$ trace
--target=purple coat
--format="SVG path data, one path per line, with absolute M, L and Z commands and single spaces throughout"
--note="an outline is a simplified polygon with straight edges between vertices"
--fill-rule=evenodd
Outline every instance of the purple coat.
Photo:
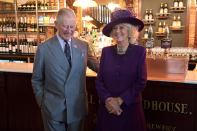
M 142 105 L 142 98 L 141 93 L 145 87 L 147 79 L 146 51 L 146 48 L 141 46 L 135 45 L 130 44 L 125 54 L 122 58 L 118 55 L 116 50 L 117 46 L 112 46 L 103 48 L 98 75 L 95 81 L 96 83 L 96 87 L 98 95 L 101 101 L 99 108 L 98 118 L 97 122 L 96 131 L 146 131 L 146 125 Z M 112 97 L 119 97 L 125 102 L 120 106 L 123 111 L 121 115 L 119 116 L 113 114 L 109 114 L 105 106 L 105 102 L 107 98 Z

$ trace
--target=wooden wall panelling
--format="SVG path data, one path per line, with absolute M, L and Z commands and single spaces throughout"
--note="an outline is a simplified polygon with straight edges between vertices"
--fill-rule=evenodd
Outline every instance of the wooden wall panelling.
M 153 94 L 152 92 L 153 88 L 152 90 L 153 87 L 150 85 L 147 84 L 149 83 L 148 81 L 146 86 L 142 93 L 143 102 L 144 114 L 147 114 L 145 115 L 146 123 L 152 123 L 152 117 L 151 119 L 152 114 L 151 107 L 152 109 L 151 104 Z M 147 87 L 148 85 L 148 89 Z
M 196 16 L 195 22 L 195 34 L 194 47 L 197 48 L 197 30 L 196 32 L 197 28 L 197 18 Z M 197 7 L 196 9 L 196 14 L 197 16 Z
M 174 87 L 168 86 L 167 87 L 163 87 L 162 92 L 162 102 L 166 103 L 164 104 L 162 104 L 162 110 L 164 110 L 162 114 L 163 114 L 162 124 L 165 125 L 173 125 L 173 107 L 171 103 L 173 103 Z
M 195 111 L 194 106 L 194 104 L 196 104 L 194 100 L 196 94 L 193 93 L 195 93 L 195 89 L 193 88 L 186 88 L 185 90 L 184 88 L 183 104 L 187 104 L 187 106 L 183 106 L 186 107 L 183 111 L 183 108 L 182 109 L 182 114 L 184 111 L 183 118 L 183 131 L 194 131 L 194 109 Z
M 21 115 L 22 119 L 22 123 L 23 121 L 22 125 L 22 129 L 23 131 L 28 130 L 30 129 L 28 123 L 29 125 L 28 120 L 29 116 L 28 111 L 29 113 L 28 109 L 29 109 L 28 105 L 29 101 L 28 88 L 28 82 L 26 78 L 27 77 L 21 77 L 20 83 L 21 81 L 23 85 L 22 87 L 22 91 L 21 89 L 22 97 L 21 95 L 22 99 L 22 117 Z M 17 75 L 16 77 L 18 77 Z M 25 87 L 27 88 L 24 88 Z

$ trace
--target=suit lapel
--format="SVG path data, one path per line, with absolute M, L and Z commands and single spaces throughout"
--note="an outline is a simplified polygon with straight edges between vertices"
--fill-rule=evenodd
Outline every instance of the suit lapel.
M 80 47 L 79 42 L 77 39 L 73 38 L 72 39 L 71 43 L 72 55 L 72 66 L 67 82 L 73 78 L 74 78 L 75 75 L 78 75 L 79 72 L 78 71 L 82 68 L 79 68 L 83 65 L 82 61 L 83 63 L 82 58 L 83 60 L 82 56 L 82 52 Z
M 67 72 L 67 74 L 69 74 L 70 66 L 63 51 L 58 39 L 57 38 L 56 34 L 52 39 L 50 44 L 48 46 L 54 56 L 57 60 L 61 67 L 61 68 Z

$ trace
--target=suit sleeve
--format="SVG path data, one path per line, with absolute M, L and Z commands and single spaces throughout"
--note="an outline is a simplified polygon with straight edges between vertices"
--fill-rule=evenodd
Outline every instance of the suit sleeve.
M 35 94 L 36 99 L 39 107 L 41 108 L 41 105 L 43 97 L 44 83 L 45 79 L 44 70 L 44 66 L 42 52 L 40 47 L 39 45 L 35 56 L 33 70 L 32 80 L 31 78 L 33 90 Z
M 103 75 L 103 71 L 105 58 L 105 48 L 103 48 L 101 57 L 100 62 L 100 64 L 98 74 L 96 80 L 95 80 L 98 97 L 100 98 L 102 104 L 104 104 L 107 99 L 107 98 L 111 97 L 111 95 L 107 89 L 105 87 Z
M 142 48 L 143 50 L 142 49 L 139 55 L 138 65 L 137 70 L 137 77 L 135 82 L 134 82 L 133 86 L 124 91 L 122 94 L 120 94 L 121 99 L 125 102 L 128 107 L 138 95 L 141 95 L 141 93 L 145 87 L 147 80 L 147 72 L 146 55 L 146 49 L 144 48 Z
M 92 55 L 92 51 L 90 49 L 88 43 L 87 46 L 88 44 L 87 49 L 88 54 L 86 55 L 88 55 L 87 58 L 87 66 L 92 70 L 98 73 L 99 63 L 97 59 L 94 59 L 96 58 Z

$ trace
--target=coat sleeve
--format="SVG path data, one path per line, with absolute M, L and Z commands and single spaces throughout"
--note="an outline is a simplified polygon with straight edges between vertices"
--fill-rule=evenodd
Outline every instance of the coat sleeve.
M 44 68 L 43 57 L 42 52 L 40 48 L 40 46 L 38 46 L 38 49 L 37 49 L 34 61 L 33 71 L 32 80 L 31 78 L 33 90 L 35 94 L 36 99 L 39 107 L 41 108 L 41 102 L 42 104 L 44 85 L 45 79 Z
M 146 49 L 144 48 L 142 48 L 141 53 L 140 51 L 139 57 L 137 69 L 137 77 L 133 85 L 129 88 L 119 95 L 120 97 L 126 104 L 128 107 L 132 102 L 133 104 L 134 99 L 138 96 L 142 94 L 141 93 L 145 87 L 147 80 L 147 72 L 146 55 Z
M 88 45 L 87 49 L 88 53 L 87 56 L 88 54 L 87 61 L 87 66 L 92 70 L 98 73 L 99 63 L 97 59 L 92 55 L 92 51 L 90 49 L 88 44 L 86 45 Z
M 96 80 L 95 80 L 98 97 L 100 98 L 102 104 L 104 104 L 107 98 L 111 97 L 111 95 L 107 89 L 105 87 L 103 76 L 103 72 L 105 57 L 105 48 L 103 48 L 101 57 L 100 62 L 100 64 L 98 74 Z

